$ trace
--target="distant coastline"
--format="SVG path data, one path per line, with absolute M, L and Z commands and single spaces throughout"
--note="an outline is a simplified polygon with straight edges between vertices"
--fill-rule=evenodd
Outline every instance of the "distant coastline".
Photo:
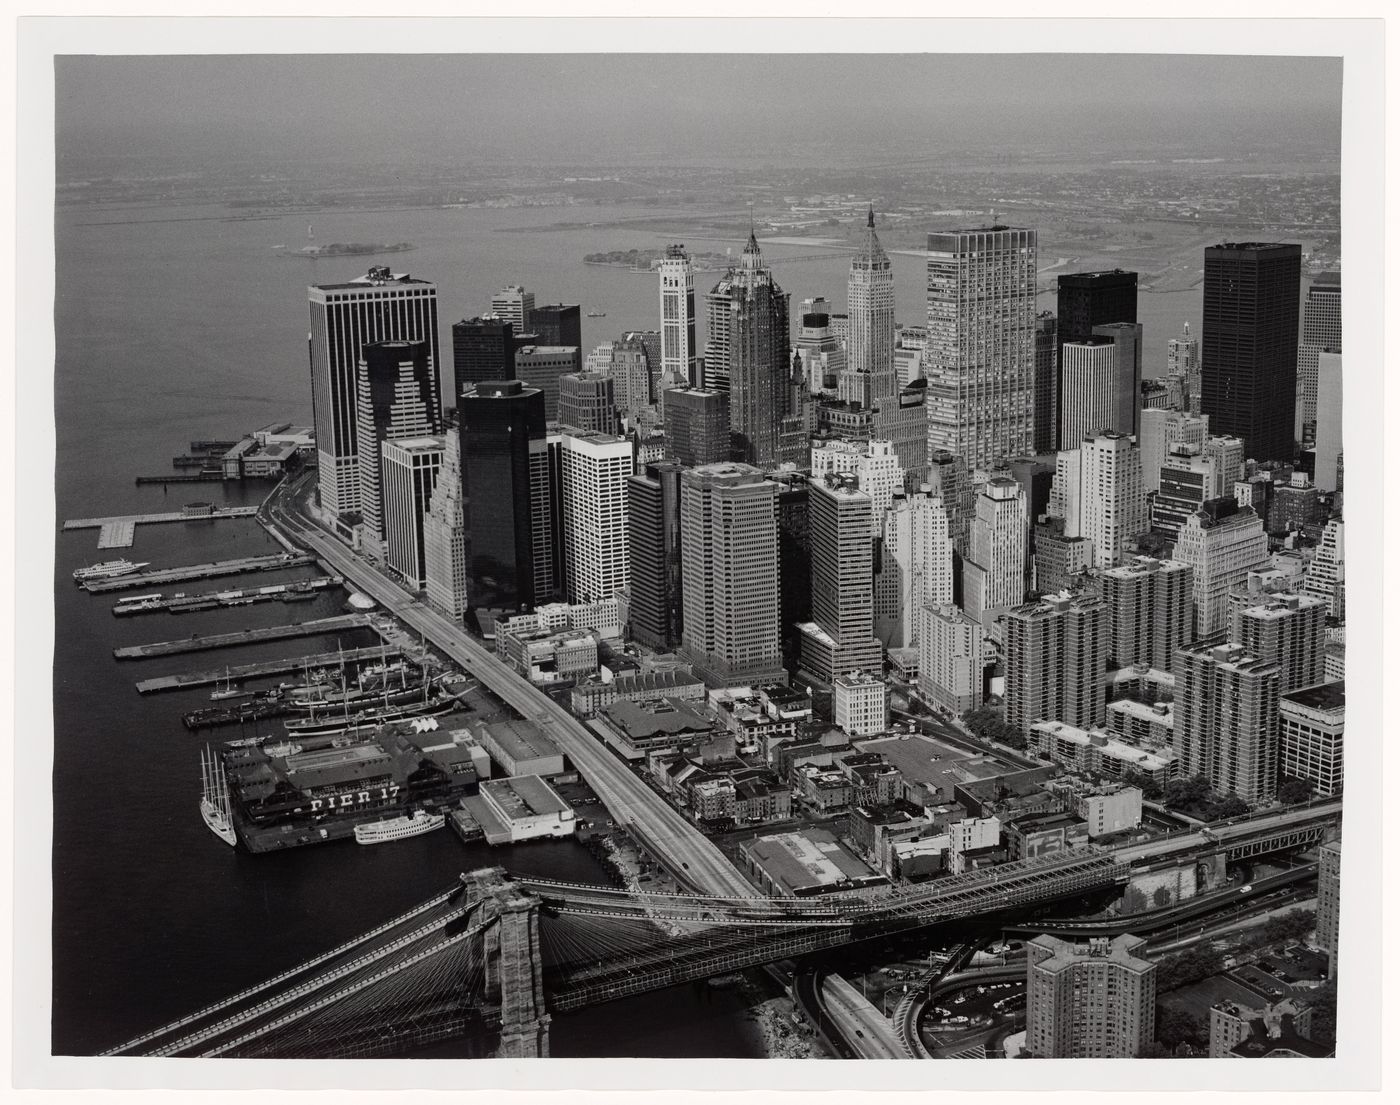
M 308 257 L 313 258 L 373 255 L 411 251 L 417 248 L 413 242 L 385 243 L 334 243 L 306 246 L 296 250 L 287 250 L 281 255 L 291 257 Z M 273 246 L 274 249 L 285 248 Z
M 638 271 L 650 271 L 656 263 L 665 257 L 665 249 L 633 249 L 587 254 L 582 258 L 585 264 L 604 265 Z M 723 271 L 735 263 L 733 258 L 724 254 L 702 252 L 690 254 L 693 269 L 700 272 Z

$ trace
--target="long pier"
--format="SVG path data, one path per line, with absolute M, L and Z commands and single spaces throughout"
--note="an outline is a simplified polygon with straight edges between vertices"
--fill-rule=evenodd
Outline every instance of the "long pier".
M 255 517 L 258 507 L 215 507 L 208 513 L 190 513 L 186 511 L 65 520 L 62 526 L 63 531 L 86 529 L 99 529 L 99 548 L 113 548 L 128 547 L 133 543 L 135 527 L 139 524 L 163 524 L 167 523 Z
M 223 576 L 298 567 L 315 563 L 316 557 L 305 554 L 274 554 L 141 572 L 109 579 L 91 580 L 81 585 L 90 593 L 97 594 L 167 583 L 181 582 Z
M 342 586 L 345 580 L 338 576 L 328 576 L 256 588 L 189 594 L 179 593 L 168 598 L 152 597 L 138 597 L 137 601 L 116 604 L 112 611 L 115 616 L 132 616 L 159 612 L 190 613 L 216 608 L 273 601 L 297 601 L 303 597 L 312 598 L 316 592 Z
M 181 673 L 158 677 L 138 682 L 135 688 L 142 694 L 212 685 L 227 681 L 238 682 L 247 679 L 296 671 L 306 667 L 320 667 L 403 655 L 402 651 L 395 647 L 382 645 L 365 648 L 290 657 L 205 671 Z
M 258 643 L 276 641 L 370 627 L 370 620 L 363 615 L 341 615 L 295 624 L 251 629 L 240 631 L 130 646 L 114 649 L 113 656 L 118 659 L 144 659 Z

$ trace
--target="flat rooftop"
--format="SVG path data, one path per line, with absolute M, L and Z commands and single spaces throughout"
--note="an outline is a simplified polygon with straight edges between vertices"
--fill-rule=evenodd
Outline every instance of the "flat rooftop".
M 546 781 L 537 775 L 527 775 L 495 780 L 486 780 L 481 783 L 481 789 L 489 792 L 494 802 L 511 817 L 518 818 L 556 814 L 567 812 L 571 809 Z
M 560 750 L 549 737 L 531 723 L 518 720 L 487 723 L 483 728 L 483 734 L 495 742 L 507 756 L 514 760 L 556 756 L 560 755 Z
M 1334 682 L 1320 684 L 1290 692 L 1282 696 L 1284 700 L 1296 703 L 1303 706 L 1322 711 L 1342 711 L 1345 705 L 1345 681 L 1339 680 Z
M 922 734 L 910 734 L 858 741 L 856 746 L 866 752 L 877 753 L 897 768 L 905 779 L 912 784 L 928 784 L 951 793 L 952 786 L 1006 773 L 1008 767 L 988 754 L 964 751 Z
M 781 889 L 791 894 L 834 886 L 846 881 L 867 881 L 876 877 L 873 871 L 824 829 L 809 830 L 759 837 L 742 845 L 743 849 Z

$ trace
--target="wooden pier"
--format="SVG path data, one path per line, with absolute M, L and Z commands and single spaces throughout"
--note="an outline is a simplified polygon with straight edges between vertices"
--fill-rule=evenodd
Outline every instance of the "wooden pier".
M 343 615 L 296 624 L 258 628 L 241 631 L 203 636 L 196 635 L 186 639 L 166 641 L 116 648 L 112 654 L 118 659 L 143 659 L 251 644 L 275 641 L 373 627 L 365 615 Z
M 316 563 L 315 557 L 305 554 L 273 554 L 135 573 L 108 579 L 92 580 L 83 584 L 84 589 L 93 594 L 147 587 L 152 585 L 298 567 Z
M 275 601 L 300 601 L 303 597 L 314 598 L 316 592 L 343 586 L 345 580 L 338 576 L 327 576 L 261 587 L 212 592 L 202 592 L 191 594 L 179 593 L 167 598 L 138 596 L 136 600 L 118 604 L 112 608 L 114 616 L 134 616 L 161 612 L 180 613 L 192 613 L 215 608 Z
M 160 524 L 193 521 L 204 521 L 235 518 L 251 518 L 257 514 L 258 507 L 216 507 L 207 513 L 192 513 L 187 511 L 65 520 L 62 526 L 63 531 L 86 529 L 99 529 L 99 548 L 115 548 L 128 547 L 133 543 L 135 527 L 140 524 Z
M 137 682 L 136 689 L 143 694 L 213 685 L 225 682 L 237 683 L 247 679 L 299 671 L 305 668 L 323 667 L 383 658 L 393 658 L 403 655 L 400 649 L 388 646 L 374 646 L 365 648 L 289 657 L 250 664 L 231 666 L 207 671 L 191 672 L 157 677 Z

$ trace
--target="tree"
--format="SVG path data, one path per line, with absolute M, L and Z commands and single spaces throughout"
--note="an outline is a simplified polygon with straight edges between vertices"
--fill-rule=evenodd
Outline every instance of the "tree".
M 1208 1028 L 1200 1019 L 1183 1010 L 1175 1008 L 1163 1009 L 1159 1004 L 1157 1021 L 1156 1040 L 1165 1046 L 1173 1049 L 1183 1043 L 1196 1047 L 1205 1046 L 1208 1041 Z
M 1197 806 L 1210 795 L 1210 785 L 1204 777 L 1198 776 L 1193 778 L 1169 780 L 1164 790 L 1164 804 L 1171 809 L 1183 809 Z
M 1335 1048 L 1337 990 L 1335 978 L 1315 990 L 1310 997 L 1312 1013 L 1309 1035 L 1313 1042 L 1327 1049 Z
M 1166 886 L 1159 886 L 1153 893 L 1153 903 L 1158 908 L 1164 908 L 1172 903 L 1172 895 L 1170 889 Z
M 1135 769 L 1128 769 L 1123 776 L 1123 781 L 1126 786 L 1135 787 L 1142 791 L 1144 800 L 1151 801 L 1161 798 L 1162 788 L 1153 778 Z
M 1308 780 L 1285 775 L 1282 780 L 1278 793 L 1279 800 L 1286 805 L 1300 804 L 1308 801 L 1313 796 L 1313 784 Z
M 1230 794 L 1212 805 L 1210 812 L 1212 820 L 1220 820 L 1243 815 L 1249 813 L 1249 807 L 1244 801 L 1234 794 Z

